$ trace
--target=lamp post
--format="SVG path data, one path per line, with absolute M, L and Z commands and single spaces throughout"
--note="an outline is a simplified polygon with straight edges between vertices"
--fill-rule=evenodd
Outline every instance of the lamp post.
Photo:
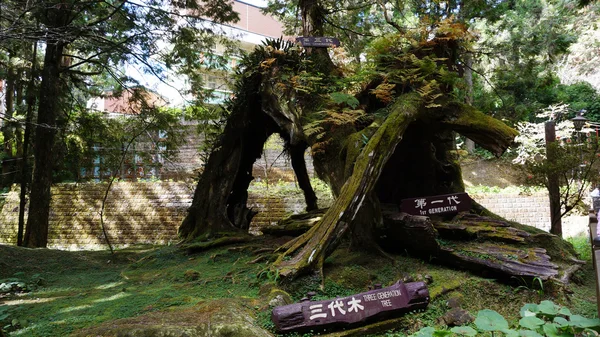
M 577 138 L 578 146 L 582 146 L 581 141 L 581 135 L 580 133 L 583 127 L 588 120 L 588 119 L 583 116 L 583 114 L 587 111 L 583 109 L 577 113 L 576 117 L 572 118 L 571 120 L 577 133 Z M 580 166 L 583 166 L 583 153 L 581 147 L 580 150 L 580 156 L 581 161 Z
M 583 117 L 583 114 L 587 111 L 583 110 L 582 110 L 577 113 L 576 117 L 572 118 L 571 121 L 573 122 L 575 130 L 578 132 L 580 132 L 585 124 L 588 120 L 587 118 Z

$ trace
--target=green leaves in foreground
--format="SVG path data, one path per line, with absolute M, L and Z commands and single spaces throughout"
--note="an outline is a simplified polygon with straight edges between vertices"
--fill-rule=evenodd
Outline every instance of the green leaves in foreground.
M 480 331 L 500 331 L 508 329 L 508 322 L 500 314 L 495 311 L 488 309 L 483 310 L 479 311 L 476 319 L 475 324 Z
M 539 304 L 525 304 L 520 311 L 521 318 L 517 326 L 511 329 L 506 319 L 495 311 L 487 309 L 479 311 L 474 323 L 475 328 L 468 326 L 453 327 L 449 330 L 440 330 L 430 327 L 425 327 L 410 337 L 473 336 L 496 336 L 519 337 L 569 337 L 580 336 L 585 337 L 597 336 L 600 331 L 600 319 L 591 319 L 578 315 L 572 315 L 568 308 L 557 305 L 550 301 L 543 301 Z
M 332 100 L 337 104 L 346 104 L 352 108 L 354 109 L 357 108 L 360 103 L 354 96 L 345 93 L 339 92 L 334 92 L 330 94 Z

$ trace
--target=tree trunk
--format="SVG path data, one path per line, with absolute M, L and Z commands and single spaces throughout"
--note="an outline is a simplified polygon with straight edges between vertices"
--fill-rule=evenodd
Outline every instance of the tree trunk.
M 321 220 L 305 234 L 291 241 L 281 248 L 287 250 L 280 255 L 274 265 L 282 277 L 291 279 L 308 269 L 314 268 L 321 269 L 326 255 L 338 244 L 349 226 L 355 219 L 365 199 L 373 190 L 386 163 L 393 153 L 396 146 L 410 123 L 417 118 L 420 101 L 417 94 L 408 94 L 399 98 L 392 108 L 390 114 L 382 125 L 367 143 L 356 161 L 352 175 L 343 186 L 340 194 Z M 291 259 L 287 260 L 291 255 Z
M 242 104 L 234 108 L 216 148 L 210 155 L 208 161 L 197 185 L 192 203 L 187 215 L 179 229 L 179 234 L 184 240 L 189 241 L 199 238 L 204 239 L 214 237 L 224 232 L 236 232 L 242 229 L 247 229 L 255 212 L 246 207 L 248 185 L 252 179 L 252 166 L 256 159 L 260 157 L 265 142 L 276 129 L 276 123 L 261 111 L 260 104 Z M 260 95 L 256 92 L 252 92 L 245 100 L 260 102 Z M 255 78 L 248 78 L 249 83 L 260 83 L 260 75 Z
M 12 182 L 12 174 L 10 174 L 13 162 L 12 157 L 14 131 L 14 124 L 12 120 L 14 114 L 15 100 L 16 77 L 17 77 L 14 67 L 11 65 L 8 70 L 6 82 L 6 91 L 5 98 L 6 108 L 4 117 L 6 118 L 4 121 L 2 131 L 4 135 L 4 147 L 3 145 L 4 158 L 2 162 L 2 186 L 9 186 Z M 11 56 L 8 63 L 12 65 Z
M 306 163 L 304 158 L 304 154 L 307 147 L 307 143 L 303 142 L 300 144 L 294 145 L 290 145 L 290 151 L 291 164 L 297 178 L 299 187 L 302 189 L 307 207 L 306 208 L 307 211 L 310 211 L 318 209 L 317 198 L 315 193 L 311 185 L 309 176 L 306 167 Z
M 49 41 L 46 46 L 40 91 L 37 124 L 34 142 L 34 170 L 31 191 L 30 203 L 24 243 L 28 247 L 47 247 L 50 204 L 52 179 L 54 158 L 53 153 L 56 131 L 56 121 L 60 107 L 60 99 L 62 92 L 60 77 L 60 69 L 64 44 L 57 41 Z
M 21 164 L 20 185 L 20 192 L 19 215 L 18 222 L 17 245 L 22 247 L 23 243 L 23 236 L 25 224 L 24 219 L 27 191 L 30 180 L 29 163 L 28 158 L 29 146 L 29 142 L 31 130 L 31 122 L 33 118 L 33 111 L 36 99 L 35 90 L 35 81 L 37 70 L 37 43 L 33 43 L 32 68 L 31 66 L 30 80 L 27 89 L 27 109 L 24 128 L 23 144 Z
M 559 176 L 554 172 L 548 174 L 547 179 L 547 187 L 549 194 L 550 214 L 551 224 L 550 233 L 554 234 L 562 238 L 561 203 L 560 200 L 561 199 L 559 187 Z M 546 154 L 548 162 L 552 163 L 556 161 L 555 146 L 556 142 L 555 121 L 549 121 L 545 123 L 545 137 L 547 154 Z
M 473 105 L 473 76 L 472 78 L 473 57 L 471 53 L 467 52 L 465 55 L 465 61 L 464 78 L 466 85 L 467 89 L 465 95 L 465 103 L 468 105 Z M 469 138 L 465 138 L 465 150 L 469 153 L 473 153 L 475 148 L 475 142 Z
M 304 160 L 304 154 L 307 144 L 300 121 L 300 105 L 278 100 L 284 96 L 279 88 L 274 87 L 274 82 L 270 81 L 270 70 L 277 72 L 278 57 L 282 57 L 281 62 L 289 62 L 281 48 L 285 48 L 285 42 L 276 41 L 271 45 L 256 51 L 254 57 L 262 57 L 270 63 L 261 63 L 259 71 L 249 68 L 242 78 L 241 89 L 229 108 L 231 112 L 224 130 L 215 149 L 210 155 L 195 192 L 189 212 L 179 229 L 179 235 L 187 241 L 212 238 L 223 232 L 237 232 L 248 229 L 251 219 L 257 213 L 247 208 L 248 188 L 252 178 L 252 167 L 256 159 L 260 158 L 265 141 L 276 132 L 282 136 L 292 159 L 292 164 L 300 185 L 305 194 L 308 209 L 317 209 L 317 198 L 311 186 Z M 298 63 L 290 66 L 297 67 Z

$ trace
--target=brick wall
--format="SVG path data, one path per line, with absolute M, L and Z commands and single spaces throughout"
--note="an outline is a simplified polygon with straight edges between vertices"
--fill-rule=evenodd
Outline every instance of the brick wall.
M 527 195 L 513 194 L 496 194 L 492 193 L 488 194 L 472 195 L 470 196 L 483 206 L 495 213 L 509 220 L 533 226 L 548 231 L 550 230 L 550 214 L 549 201 L 547 192 L 538 192 Z M 562 219 L 564 237 L 574 236 L 587 229 L 588 219 L 588 215 L 570 215 Z
M 549 205 L 547 193 L 536 193 L 530 195 L 508 194 L 491 194 L 471 195 L 472 198 L 485 207 L 497 214 L 509 220 L 528 224 L 545 230 L 549 230 L 550 224 L 550 218 Z
M 177 241 L 177 229 L 182 221 L 191 202 L 194 187 L 181 182 L 139 183 L 121 182 L 114 184 L 109 194 L 104 212 L 105 225 L 111 242 L 116 246 L 121 246 L 139 243 L 156 244 L 164 244 Z M 100 220 L 100 210 L 106 184 L 61 184 L 52 187 L 52 196 L 49 233 L 49 247 L 63 249 L 106 248 Z M 497 194 L 477 195 L 471 196 L 490 210 L 508 219 L 549 230 L 549 213 L 547 197 L 545 192 L 528 196 Z M 273 195 L 266 190 L 254 189 L 250 191 L 248 205 L 259 212 L 254 219 L 254 226 L 272 224 L 286 215 L 302 212 L 305 206 L 302 194 L 297 190 Z M 0 214 L 0 243 L 14 244 L 16 240 L 18 217 L 18 189 L 14 188 L 8 195 Z M 580 231 L 586 231 L 587 216 L 564 218 L 564 228 L 565 236 L 575 235 Z M 326 207 L 332 201 L 325 195 L 319 195 L 320 207 Z
M 104 223 L 111 243 L 116 246 L 122 246 L 140 243 L 151 244 L 165 244 L 177 241 L 177 231 L 191 203 L 194 187 L 182 182 L 137 183 L 129 182 L 118 182 L 113 185 L 107 199 L 104 212 Z M 84 184 L 60 184 L 53 186 L 49 227 L 48 247 L 62 249 L 99 248 L 106 247 L 100 219 L 101 206 L 107 184 L 103 183 L 88 183 Z M 249 193 L 248 206 L 259 211 L 252 224 L 258 226 L 274 223 L 283 216 L 301 212 L 305 208 L 303 196 L 300 191 L 291 191 L 284 196 L 263 196 L 270 193 L 261 190 Z M 0 214 L 0 243 L 14 244 L 16 242 L 19 207 L 19 189 L 14 187 L 7 196 Z M 320 207 L 327 207 L 329 201 L 326 196 L 320 195 Z
M 115 183 L 109 192 L 104 212 L 104 222 L 111 243 L 117 246 L 140 243 L 164 244 L 176 239 L 177 229 L 191 202 L 193 192 L 183 183 L 130 183 Z M 61 184 L 53 186 L 49 227 L 49 247 L 67 249 L 88 248 L 101 246 L 105 244 L 100 218 L 101 205 L 107 184 Z M 18 220 L 18 188 L 13 188 L 7 197 L 0 215 L 0 243 L 15 243 Z

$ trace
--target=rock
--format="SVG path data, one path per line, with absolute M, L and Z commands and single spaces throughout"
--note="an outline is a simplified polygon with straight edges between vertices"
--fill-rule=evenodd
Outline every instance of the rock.
M 277 287 L 276 283 L 266 283 L 261 286 L 259 292 L 259 296 L 260 294 L 263 303 L 268 303 L 268 306 L 271 308 L 278 306 L 287 305 L 292 303 L 293 301 L 290 295 L 286 292 Z
M 454 326 L 461 326 L 473 322 L 475 319 L 468 311 L 459 307 L 455 307 L 450 310 L 440 318 L 441 323 L 451 327 Z
M 449 308 L 459 308 L 461 307 L 462 299 L 459 297 L 452 297 L 446 303 Z
M 279 294 L 269 301 L 269 305 L 270 307 L 274 307 L 281 306 L 289 304 L 289 302 L 285 300 L 283 295 Z
M 269 305 L 272 308 L 278 306 L 291 304 L 293 301 L 290 295 L 286 292 L 280 289 L 274 287 L 268 295 L 267 298 Z
M 240 299 L 219 299 L 204 302 L 192 308 L 176 308 L 172 310 L 158 311 L 132 318 L 122 319 L 103 323 L 96 327 L 88 328 L 74 332 L 70 337 L 85 337 L 89 336 L 100 337 L 211 337 L 274 337 L 269 332 L 259 327 L 256 323 L 252 312 L 246 307 L 252 307 L 252 303 L 247 303 Z
M 0 294 L 5 293 L 28 292 L 27 286 L 24 282 L 14 281 L 13 282 L 9 282 L 3 283 L 0 284 Z
M 184 279 L 186 282 L 190 282 L 199 280 L 201 275 L 200 274 L 198 271 L 192 270 L 186 270 L 184 274 Z

